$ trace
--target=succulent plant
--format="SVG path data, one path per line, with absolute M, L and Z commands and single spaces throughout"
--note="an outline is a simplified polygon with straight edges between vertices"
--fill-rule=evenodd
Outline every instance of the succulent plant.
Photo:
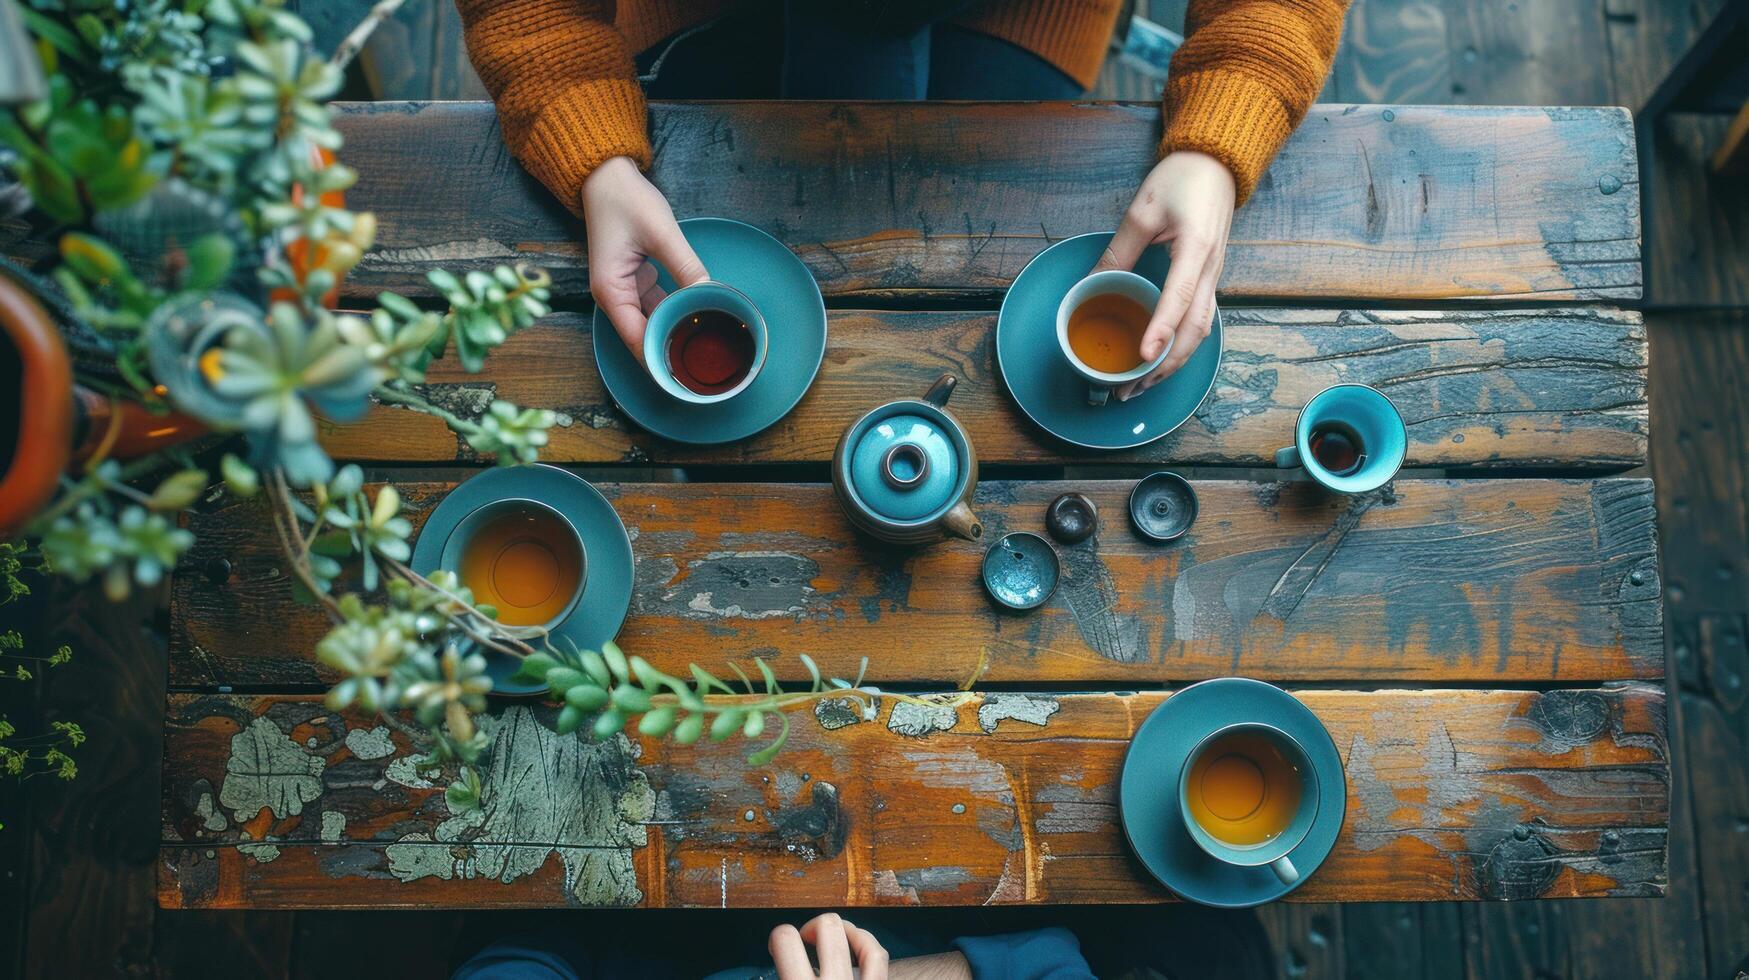
M 167 161 L 136 133 L 130 113 L 121 105 L 100 106 L 93 99 L 78 99 L 68 78 L 56 75 L 49 80 L 50 99 L 0 116 L 0 141 L 16 154 L 9 165 L 38 208 L 56 220 L 74 224 L 86 218 L 87 206 L 101 210 L 124 207 L 139 199 L 153 186 Z
M 399 516 L 400 497 L 393 485 L 386 485 L 378 490 L 374 503 L 366 507 L 364 493 L 358 492 L 332 504 L 322 512 L 322 518 L 340 533 L 346 535 L 351 551 L 361 557 L 363 569 L 363 586 L 368 592 L 377 588 L 380 575 L 376 556 L 399 562 L 406 562 L 412 553 L 408 540 L 412 533 L 412 525 L 406 518 Z
M 211 386 L 215 394 L 241 403 L 240 426 L 251 434 L 251 448 L 258 466 L 279 465 L 293 485 L 305 486 L 328 479 L 334 466 L 318 445 L 312 406 L 330 418 L 342 421 L 356 418 L 367 408 L 369 392 L 383 379 L 383 373 L 371 363 L 363 348 L 343 342 L 334 315 L 319 310 L 308 324 L 297 306 L 275 303 L 267 318 L 268 331 L 232 330 L 226 335 Z
M 89 501 L 53 522 L 41 540 L 42 555 L 54 571 L 79 582 L 101 574 L 105 593 L 113 600 L 125 599 L 134 583 L 149 587 L 157 584 L 194 540 L 192 533 L 171 523 L 163 515 L 151 513 L 144 506 L 132 505 L 124 508 L 118 521 Z
M 409 301 L 394 293 L 385 292 L 378 295 L 378 308 L 367 317 L 343 316 L 339 318 L 339 330 L 348 343 L 363 347 L 372 361 L 390 371 L 394 380 L 407 384 L 419 384 L 425 380 L 425 369 L 434 354 L 429 348 L 442 331 L 443 322 L 440 314 L 421 310 Z
M 442 269 L 431 270 L 427 277 L 451 305 L 449 320 L 460 360 L 468 372 L 479 372 L 488 352 L 505 341 L 511 334 L 526 327 L 550 312 L 550 277 L 542 270 L 500 265 L 489 275 L 475 269 L 461 279 Z
M 140 132 L 162 145 L 173 147 L 183 164 L 219 187 L 230 187 L 239 165 L 248 155 L 272 143 L 272 129 L 242 125 L 243 101 L 235 78 L 216 80 L 159 67 L 151 72 L 136 88 L 141 99 L 133 115 Z
M 307 159 L 308 153 L 296 144 L 300 139 L 331 150 L 338 148 L 342 139 L 332 125 L 325 103 L 338 92 L 344 80 L 342 72 L 308 50 L 303 41 L 294 37 L 282 37 L 259 43 L 245 41 L 236 45 L 235 54 L 239 69 L 236 79 L 245 123 L 271 131 L 288 147 L 289 160 Z
M 493 685 L 486 673 L 486 658 L 477 652 L 465 653 L 452 641 L 437 658 L 424 651 L 415 655 L 410 661 L 419 678 L 406 686 L 405 697 L 414 710 L 416 718 L 426 725 L 444 724 L 453 738 L 466 742 L 474 738 L 475 728 L 472 715 L 485 709 L 485 697 Z
M 476 452 L 496 456 L 501 464 L 535 462 L 540 448 L 548 443 L 548 431 L 556 422 L 556 413 L 545 409 L 520 409 L 508 401 L 494 400 L 478 424 L 478 432 L 467 436 L 468 443 Z
M 344 678 L 327 693 L 326 702 L 333 711 L 355 707 L 373 713 L 395 706 L 401 699 L 401 684 L 396 671 L 412 655 L 424 649 L 424 642 L 414 628 L 414 617 L 405 610 L 368 605 L 356 595 L 346 595 L 338 601 L 341 619 L 316 646 L 318 661 L 342 673 Z

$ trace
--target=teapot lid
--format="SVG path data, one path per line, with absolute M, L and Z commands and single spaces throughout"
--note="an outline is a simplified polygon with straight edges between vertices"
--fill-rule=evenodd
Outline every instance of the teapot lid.
M 848 453 L 849 480 L 856 495 L 868 509 L 886 520 L 903 522 L 921 520 L 951 505 L 961 489 L 962 462 L 957 445 L 938 420 L 915 410 L 882 417 L 868 424 Z

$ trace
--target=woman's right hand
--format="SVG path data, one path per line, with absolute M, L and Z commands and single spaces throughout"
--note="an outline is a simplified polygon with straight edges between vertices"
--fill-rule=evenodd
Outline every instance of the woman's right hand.
M 642 345 L 648 315 L 667 294 L 656 282 L 657 272 L 649 260 L 659 261 L 681 288 L 708 278 L 706 269 L 683 235 L 665 198 L 627 157 L 614 157 L 598 166 L 585 181 L 582 193 L 587 235 L 587 256 L 592 296 L 635 357 L 642 361 Z

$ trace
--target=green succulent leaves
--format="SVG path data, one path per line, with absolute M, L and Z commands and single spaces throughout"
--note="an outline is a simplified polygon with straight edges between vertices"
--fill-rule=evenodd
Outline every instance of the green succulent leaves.
M 763 736 L 769 718 L 777 718 L 780 734 L 748 756 L 749 764 L 765 765 L 782 749 L 790 732 L 786 706 L 832 691 L 857 689 L 857 684 L 838 678 L 823 678 L 810 657 L 801 656 L 813 682 L 805 691 L 786 692 L 763 661 L 757 661 L 764 681 L 762 697 L 738 668 L 746 689 L 741 693 L 697 664 L 690 664 L 691 683 L 664 673 L 639 656 L 628 657 L 610 640 L 599 650 L 553 649 L 526 656 L 513 680 L 543 685 L 561 705 L 555 727 L 561 735 L 586 729 L 594 740 L 610 739 L 635 718 L 639 734 L 652 738 L 668 737 L 685 746 L 706 738 L 719 743 L 739 734 L 751 740 Z

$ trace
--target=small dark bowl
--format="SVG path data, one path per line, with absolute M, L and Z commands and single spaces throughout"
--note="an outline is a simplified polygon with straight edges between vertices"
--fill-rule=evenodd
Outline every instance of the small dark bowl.
M 1162 543 L 1176 540 L 1188 531 L 1198 515 L 1198 501 L 1194 490 L 1189 482 L 1175 473 L 1161 470 L 1138 481 L 1129 498 L 1129 511 L 1132 524 L 1139 535 L 1149 540 Z
M 1072 545 L 1086 540 L 1096 532 L 1098 524 L 1097 507 L 1090 498 L 1080 493 L 1066 493 L 1055 498 L 1047 508 L 1046 525 L 1051 537 L 1063 544 Z
M 1037 608 L 1050 599 L 1056 589 L 1060 575 L 1060 564 L 1055 550 L 1047 540 L 1032 532 L 1011 532 L 999 539 L 986 551 L 981 570 L 982 583 L 994 601 L 1007 608 L 1022 611 Z

